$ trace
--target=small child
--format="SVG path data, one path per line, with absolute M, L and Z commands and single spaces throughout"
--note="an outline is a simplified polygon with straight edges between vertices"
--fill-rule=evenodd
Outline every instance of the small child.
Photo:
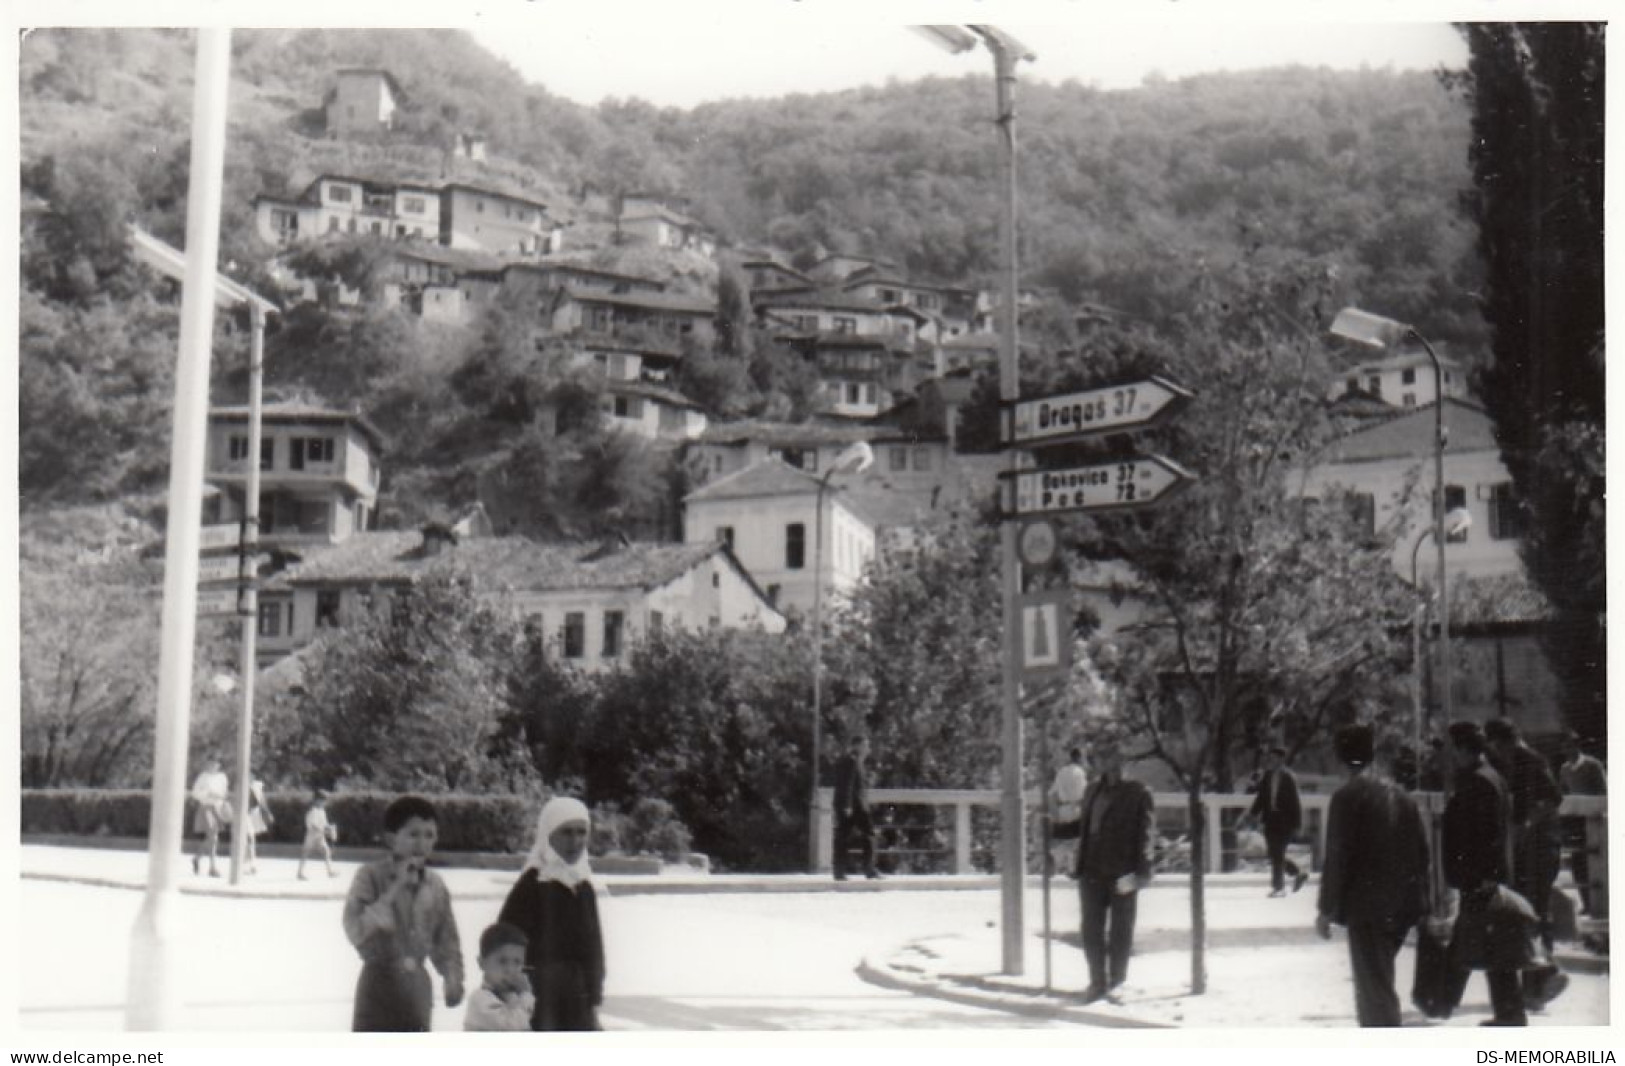
M 343 915 L 344 931 L 364 962 L 356 989 L 352 1029 L 358 1032 L 425 1032 L 430 1028 L 434 992 L 423 962 L 427 956 L 443 978 L 446 1007 L 457 1007 L 463 998 L 463 959 L 449 892 L 441 877 L 425 867 L 438 836 L 437 813 L 432 803 L 421 796 L 402 796 L 391 803 L 384 814 L 386 856 L 359 868 L 348 894 Z
M 317 790 L 305 817 L 305 832 L 297 875 L 298 879 L 306 880 L 305 865 L 312 852 L 319 850 L 330 878 L 339 876 L 333 868 L 329 842 L 336 839 L 336 826 L 329 823 L 326 811 L 327 793 Z
M 246 873 L 253 874 L 257 872 L 257 837 L 269 831 L 275 820 L 269 807 L 262 780 L 253 778 L 249 792 L 249 831 L 246 835 Z
M 465 1031 L 529 1031 L 536 1001 L 525 968 L 528 940 L 524 932 L 512 924 L 499 921 L 486 929 L 480 939 L 479 964 L 484 978 L 481 986 L 469 995 L 464 1026 Z

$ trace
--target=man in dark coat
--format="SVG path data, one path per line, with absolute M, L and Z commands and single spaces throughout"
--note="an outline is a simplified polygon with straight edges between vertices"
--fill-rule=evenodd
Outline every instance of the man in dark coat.
M 1487 913 L 1499 886 L 1510 883 L 1512 866 L 1509 833 L 1510 806 L 1504 781 L 1488 762 L 1486 742 L 1478 723 L 1461 721 L 1449 726 L 1450 750 L 1455 776 L 1453 789 L 1442 816 L 1441 847 L 1446 884 L 1460 892 L 1461 904 L 1451 951 L 1472 938 L 1472 931 L 1488 928 Z M 1485 943 L 1482 958 L 1459 958 L 1463 965 L 1485 969 L 1494 1017 L 1486 1025 L 1527 1026 L 1519 969 L 1505 966 L 1508 945 Z
M 869 879 L 879 879 L 880 875 L 875 867 L 873 822 L 868 804 L 865 762 L 870 747 L 866 736 L 855 736 L 850 743 L 848 753 L 837 763 L 834 788 L 835 822 L 834 877 L 840 882 L 847 879 L 849 849 L 855 846 L 861 851 L 864 871 Z
M 1081 802 L 1076 868 L 1081 899 L 1083 945 L 1091 978 L 1083 998 L 1086 1003 L 1105 998 L 1114 1002 L 1125 979 L 1133 940 L 1138 890 L 1150 882 L 1154 809 L 1151 794 L 1144 784 L 1122 777 L 1122 754 L 1115 741 L 1097 743 L 1091 752 L 1094 773 Z
M 1549 957 L 1553 946 L 1551 900 L 1554 883 L 1561 864 L 1562 841 L 1558 813 L 1563 797 L 1548 761 L 1524 742 L 1515 724 L 1506 718 L 1488 721 L 1483 728 L 1492 761 L 1507 783 L 1511 802 L 1511 842 L 1513 862 L 1513 888 L 1529 902 L 1539 917 L 1542 939 Z M 1548 962 L 1525 973 L 1523 985 L 1527 1007 L 1540 1010 L 1568 986 L 1568 977 Z
M 1265 837 L 1271 869 L 1272 897 L 1285 896 L 1284 877 L 1289 874 L 1293 879 L 1292 892 L 1298 892 L 1310 876 L 1285 856 L 1290 838 L 1300 829 L 1302 818 L 1301 801 L 1295 775 L 1285 767 L 1285 748 L 1275 746 L 1267 753 L 1265 770 L 1260 779 L 1255 799 L 1247 814 L 1261 823 Z
M 1352 725 L 1338 731 L 1336 749 L 1350 776 L 1331 798 L 1328 817 L 1325 861 L 1322 869 L 1316 926 L 1321 937 L 1330 939 L 1332 923 L 1346 926 L 1358 1017 L 1361 1027 L 1399 1027 L 1402 1013 L 1395 987 L 1395 959 L 1409 929 L 1424 915 L 1428 906 L 1429 845 L 1416 801 L 1373 769 L 1373 733 L 1368 725 Z

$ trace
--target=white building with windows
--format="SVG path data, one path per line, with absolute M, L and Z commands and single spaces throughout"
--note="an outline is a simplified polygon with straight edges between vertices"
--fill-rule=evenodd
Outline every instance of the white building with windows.
M 771 456 L 744 469 L 712 481 L 684 498 L 684 539 L 688 544 L 726 543 L 777 609 L 811 611 L 816 581 L 821 581 L 826 604 L 855 586 L 876 550 L 876 528 L 844 497 L 839 476 L 822 495 L 823 551 L 817 551 L 820 479 Z
M 343 626 L 375 601 L 437 572 L 467 573 L 481 597 L 546 634 L 549 653 L 585 669 L 605 669 L 626 657 L 632 644 L 652 633 L 670 629 L 759 628 L 768 633 L 782 633 L 786 622 L 723 542 L 688 544 L 607 542 L 598 546 L 541 544 L 518 536 L 460 536 L 446 527 L 432 525 L 420 530 L 365 533 L 309 557 L 268 584 L 281 609 L 260 615 L 261 663 L 296 651 L 313 641 L 323 626 Z
M 1430 407 L 1436 398 L 1433 364 L 1423 350 L 1411 349 L 1384 359 L 1360 364 L 1347 370 L 1333 383 L 1328 392 L 1328 399 L 1336 400 L 1355 391 L 1400 408 Z M 1440 357 L 1440 383 L 1447 398 L 1466 399 L 1469 393 L 1465 372 L 1459 363 L 1446 357 Z

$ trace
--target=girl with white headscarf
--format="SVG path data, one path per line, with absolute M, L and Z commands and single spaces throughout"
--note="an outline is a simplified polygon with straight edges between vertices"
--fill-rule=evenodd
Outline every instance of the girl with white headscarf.
M 530 1023 L 533 1030 L 599 1030 L 596 1010 L 602 1000 L 604 957 L 596 898 L 601 890 L 586 856 L 590 819 L 587 808 L 578 800 L 555 796 L 542 807 L 534 845 L 518 880 L 504 903 L 499 919 L 521 928 L 527 936 L 526 962 L 537 1004 Z

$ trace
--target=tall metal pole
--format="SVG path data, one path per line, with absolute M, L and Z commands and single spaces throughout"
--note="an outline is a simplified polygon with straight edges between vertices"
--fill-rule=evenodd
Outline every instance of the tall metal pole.
M 1435 494 L 1434 535 L 1437 551 L 1437 575 L 1440 625 L 1439 646 L 1441 691 L 1444 720 L 1447 724 L 1453 721 L 1453 668 L 1451 652 L 1450 621 L 1446 564 L 1445 495 L 1444 456 L 1446 441 L 1444 418 L 1445 397 L 1442 386 L 1442 368 L 1437 355 L 1426 339 L 1413 327 L 1408 331 L 1423 347 L 1432 364 L 1435 387 Z
M 210 358 L 214 313 L 230 54 L 230 30 L 217 28 L 198 30 L 186 234 L 186 269 L 182 300 L 174 406 L 153 775 L 149 828 L 148 883 L 145 897 L 133 927 L 127 990 L 126 1025 L 133 1030 L 158 1030 L 172 1027 L 179 998 L 171 966 L 179 924 L 177 871 L 181 855 L 191 697 Z
M 1001 896 L 1003 973 L 1013 975 L 1023 974 L 1023 894 L 1026 850 L 1022 784 L 1023 760 L 1020 712 L 1020 686 L 1016 627 L 1019 623 L 1018 600 L 1022 583 L 1014 520 L 1006 519 L 1000 527 L 1001 567 L 1003 578 L 1004 663 L 1001 732 Z M 1003 257 L 1000 356 L 1000 399 L 1008 404 L 1018 400 L 1020 389 L 1018 344 L 1017 199 L 1014 91 L 1016 57 L 996 36 L 981 34 L 995 57 L 998 127 L 1002 143 L 1003 197 L 1000 231 Z M 1020 470 L 1020 449 L 1009 449 L 1010 470 Z
M 239 607 L 242 628 L 241 677 L 242 701 L 239 717 L 236 770 L 238 786 L 235 806 L 230 868 L 230 884 L 239 884 L 248 844 L 252 838 L 253 828 L 249 823 L 251 778 L 258 610 L 256 585 L 262 421 L 263 344 L 265 312 L 257 303 L 250 303 L 251 337 L 249 386 L 248 461 L 242 538 L 240 542 Z
M 829 480 L 836 468 L 833 462 L 820 480 L 816 496 L 815 515 L 814 594 L 812 624 L 813 628 L 813 680 L 811 778 L 809 802 L 809 871 L 816 873 L 818 869 L 819 847 L 819 825 L 818 812 L 821 757 L 821 714 L 822 642 L 821 593 L 822 587 L 823 503 Z

